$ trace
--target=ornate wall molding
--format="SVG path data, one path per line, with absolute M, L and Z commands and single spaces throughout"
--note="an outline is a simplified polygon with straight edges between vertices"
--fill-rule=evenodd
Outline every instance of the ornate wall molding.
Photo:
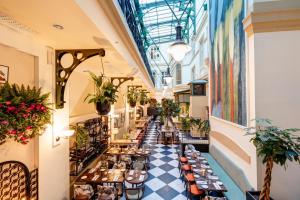
M 247 163 L 250 164 L 251 164 L 251 158 L 249 154 L 245 151 L 236 143 L 228 137 L 225 135 L 221 133 L 214 131 L 213 130 L 210 134 L 210 137 L 216 140 L 220 143 L 225 146 L 236 155 Z
M 244 28 L 244 30 L 248 33 L 248 37 L 251 37 L 253 34 L 258 33 L 270 32 L 289 31 L 300 30 L 300 9 L 291 9 L 287 10 L 280 10 L 276 11 L 251 13 L 243 20 Z

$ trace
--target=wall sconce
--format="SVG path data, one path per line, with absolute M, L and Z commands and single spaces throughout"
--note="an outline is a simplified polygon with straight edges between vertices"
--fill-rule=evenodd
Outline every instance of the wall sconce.
M 56 142 L 57 142 L 62 138 L 68 139 L 70 137 L 74 134 L 75 130 L 67 129 L 63 129 L 62 131 L 61 129 L 61 134 L 60 135 L 56 137 Z

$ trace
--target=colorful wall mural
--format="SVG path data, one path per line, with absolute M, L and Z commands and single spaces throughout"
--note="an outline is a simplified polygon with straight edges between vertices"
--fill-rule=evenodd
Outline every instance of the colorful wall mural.
M 210 0 L 209 16 L 210 30 L 211 60 L 210 60 L 211 108 L 211 114 L 216 117 L 242 125 L 247 126 L 246 92 L 246 76 L 245 45 L 245 35 L 242 21 L 245 15 L 244 10 L 244 0 Z

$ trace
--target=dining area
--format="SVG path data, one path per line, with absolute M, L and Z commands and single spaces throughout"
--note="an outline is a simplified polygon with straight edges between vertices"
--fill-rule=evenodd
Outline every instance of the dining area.
M 122 198 L 124 195 L 126 199 L 141 199 L 144 191 L 144 184 L 148 178 L 147 165 L 151 151 L 147 145 L 140 148 L 132 145 L 123 148 L 113 145 L 107 149 L 107 150 L 91 167 L 86 169 L 76 180 L 74 186 L 74 199 L 77 200 L 93 199 L 102 200 L 112 200 Z

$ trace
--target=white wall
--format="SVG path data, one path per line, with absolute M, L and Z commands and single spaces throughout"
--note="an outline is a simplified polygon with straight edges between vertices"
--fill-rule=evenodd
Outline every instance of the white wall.
M 46 200 L 54 200 L 69 199 L 69 145 L 67 140 L 62 140 L 60 145 L 54 147 L 52 142 L 54 130 L 51 125 L 49 127 L 42 136 L 36 138 L 38 141 L 38 150 L 36 158 L 38 169 L 39 167 L 39 199 Z M 36 57 L 36 64 L 38 68 L 37 80 L 37 84 L 42 87 L 44 92 L 51 92 L 53 98 L 55 93 L 54 80 L 54 66 L 47 64 L 47 49 L 46 44 L 39 43 L 26 34 L 12 30 L 0 25 L 0 31 L 1 35 L 0 39 L 0 43 Z M 68 106 L 66 106 L 64 110 L 54 111 L 53 121 L 56 128 L 67 126 L 69 121 L 69 117 L 62 113 L 65 111 L 68 113 Z M 25 152 L 29 154 L 34 154 L 34 152 Z M 60 124 L 56 124 L 59 120 Z
M 299 58 L 300 46 L 300 31 L 291 31 L 287 32 L 276 32 L 255 34 L 254 38 L 255 44 L 255 86 L 256 118 L 269 118 L 278 126 L 286 128 L 300 128 L 299 120 L 300 118 L 300 62 Z M 283 167 L 275 165 L 273 171 L 271 195 L 274 199 L 281 199 L 298 200 L 300 195 L 299 184 L 300 186 L 300 167 L 298 164 L 289 162 L 286 172 Z M 262 177 L 259 177 L 259 185 L 261 185 L 263 180 Z M 261 174 L 265 171 L 262 171 L 258 174 Z
M 4 65 L 9 67 L 9 83 L 25 84 L 25 86 L 30 85 L 31 87 L 35 85 L 35 60 L 34 56 L 27 54 L 10 47 L 1 45 L 0 42 L 0 65 Z M 11 160 L 15 160 L 23 162 L 29 169 L 31 171 L 37 167 L 38 162 L 35 158 L 35 153 L 38 147 L 37 146 L 38 141 L 30 140 L 30 142 L 26 145 L 21 144 L 16 142 L 11 139 L 7 139 L 5 143 L 0 146 L 0 162 Z

